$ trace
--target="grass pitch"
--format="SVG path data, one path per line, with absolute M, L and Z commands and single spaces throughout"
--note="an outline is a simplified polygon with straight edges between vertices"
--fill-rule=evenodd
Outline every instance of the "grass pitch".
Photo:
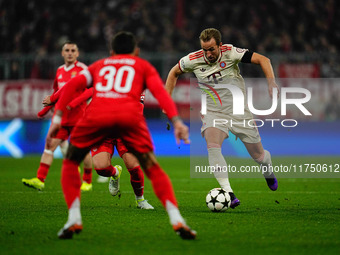
M 155 211 L 144 211 L 136 208 L 132 189 L 130 185 L 128 172 L 123 170 L 121 182 L 121 198 L 111 196 L 108 192 L 107 184 L 96 183 L 97 173 L 93 174 L 94 186 L 92 192 L 82 193 L 82 211 L 84 231 L 79 235 L 75 235 L 72 240 L 59 240 L 56 235 L 67 219 L 67 208 L 63 198 L 60 182 L 61 159 L 55 159 L 48 175 L 44 191 L 40 192 L 22 185 L 21 178 L 34 178 L 39 162 L 39 157 L 27 157 L 22 159 L 0 158 L 0 254 L 129 254 L 284 254 L 340 254 L 340 179 L 279 179 L 279 188 L 275 193 L 268 189 L 263 178 L 249 179 L 232 179 L 231 182 L 235 193 L 241 201 L 241 207 L 221 213 L 211 213 L 205 205 L 205 197 L 210 189 L 218 186 L 216 179 L 190 179 L 189 166 L 189 158 L 159 158 L 160 163 L 171 178 L 182 214 L 190 226 L 198 232 L 197 241 L 182 241 L 172 230 L 165 212 L 153 192 L 149 180 L 145 179 L 145 197 L 155 207 Z M 339 158 L 325 157 L 317 159 L 325 163 L 339 161 Z M 246 164 L 249 159 L 232 159 L 233 164 Z M 120 159 L 114 158 L 114 164 L 122 163 Z M 293 161 L 297 158 L 285 158 L 286 161 Z

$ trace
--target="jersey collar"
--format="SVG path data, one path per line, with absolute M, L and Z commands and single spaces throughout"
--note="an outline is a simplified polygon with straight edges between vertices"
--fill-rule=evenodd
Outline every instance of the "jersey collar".
M 64 66 L 64 70 L 67 72 L 74 68 L 76 63 L 79 61 L 77 61 L 71 65 L 67 67 L 66 66 L 65 64 Z

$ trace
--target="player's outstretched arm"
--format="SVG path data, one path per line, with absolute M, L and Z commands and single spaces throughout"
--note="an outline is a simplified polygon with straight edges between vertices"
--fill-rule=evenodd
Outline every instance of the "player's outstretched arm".
M 49 98 L 46 97 L 44 100 L 46 99 L 47 104 L 49 101 L 52 104 L 57 102 L 61 95 L 62 92 L 63 94 L 63 90 L 65 86 L 62 87 L 58 90 L 53 93 L 53 94 L 49 96 Z
M 170 71 L 167 78 L 165 86 L 166 91 L 171 95 L 176 85 L 178 77 L 183 73 L 180 69 L 177 63 Z
M 48 112 L 55 106 L 53 105 L 47 105 L 49 106 L 45 106 L 43 109 L 38 112 L 37 117 L 41 119 L 45 117 L 44 116 L 48 114 Z
M 267 78 L 268 87 L 268 91 L 271 98 L 272 98 L 274 89 L 277 89 L 277 96 L 279 96 L 279 88 L 275 81 L 275 77 L 273 69 L 271 63 L 270 59 L 262 55 L 255 52 L 254 52 L 251 59 L 251 63 L 260 65 L 266 78 Z
M 73 99 L 74 95 L 76 91 L 81 89 L 85 89 L 87 85 L 87 81 L 85 76 L 81 74 L 73 78 L 65 84 L 61 92 L 60 96 L 56 105 L 56 109 L 61 111 L 62 112 L 66 111 L 66 107 Z
M 91 88 L 85 89 L 85 91 L 79 96 L 74 99 L 67 105 L 67 109 L 71 110 L 72 109 L 78 106 L 82 103 L 86 101 L 93 96 L 94 90 L 92 86 Z

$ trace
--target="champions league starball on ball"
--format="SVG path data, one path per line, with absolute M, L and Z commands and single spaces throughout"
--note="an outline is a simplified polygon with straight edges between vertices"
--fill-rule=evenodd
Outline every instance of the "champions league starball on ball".
M 211 190 L 210 190 L 206 197 L 206 203 L 208 208 L 213 212 L 223 212 L 227 210 L 230 206 L 231 200 L 230 196 L 228 193 L 228 192 L 221 188 L 215 188 Z

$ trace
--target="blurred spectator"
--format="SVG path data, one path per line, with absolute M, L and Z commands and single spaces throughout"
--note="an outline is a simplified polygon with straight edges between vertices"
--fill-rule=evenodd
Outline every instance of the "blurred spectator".
M 225 1 L 214 2 L 208 1 L 197 1 L 179 0 L 172 1 L 160 0 L 114 0 L 94 1 L 88 0 L 68 1 L 70 5 L 78 5 L 70 9 L 56 0 L 41 1 L 37 0 L 24 1 L 18 0 L 0 1 L 0 36 L 1 44 L 0 53 L 27 53 L 34 52 L 42 46 L 47 49 L 48 53 L 59 52 L 60 45 L 55 44 L 58 38 L 65 36 L 72 40 L 81 41 L 80 48 L 87 52 L 92 52 L 106 50 L 110 36 L 119 30 L 129 30 L 137 34 L 144 50 L 153 51 L 175 50 L 181 52 L 186 52 L 196 44 L 199 32 L 207 26 L 216 27 L 222 30 L 226 42 L 234 44 L 260 52 L 281 52 L 330 51 L 339 52 L 340 38 L 340 19 L 335 18 L 340 15 L 339 1 L 331 0 L 320 1 L 316 0 L 283 1 L 279 0 L 265 1 L 237 1 L 232 3 Z
M 273 61 L 292 61 L 289 57 L 295 57 L 293 61 L 299 61 L 296 57 L 300 53 L 309 53 L 313 60 L 300 58 L 300 61 L 322 62 L 321 69 L 321 77 L 339 77 L 340 73 L 339 61 L 340 43 L 340 18 L 340 1 L 330 0 L 283 0 L 233 1 L 220 1 L 216 2 L 199 0 L 198 1 L 180 0 L 169 1 L 165 0 L 105 0 L 101 1 L 83 0 L 67 0 L 63 2 L 56 0 L 23 0 L 0 1 L 0 54 L 21 54 L 30 55 L 43 50 L 45 55 L 59 54 L 61 45 L 66 39 L 79 42 L 79 48 L 87 54 L 95 53 L 96 57 L 101 52 L 107 53 L 110 37 L 119 30 L 127 30 L 136 34 L 140 46 L 145 54 L 158 52 L 176 54 L 188 53 L 189 49 L 200 48 L 198 37 L 200 32 L 207 27 L 217 27 L 222 33 L 224 43 L 229 43 L 268 55 L 279 53 L 288 59 L 273 58 Z M 31 63 L 31 77 L 49 78 L 50 72 L 46 74 L 44 69 L 52 63 L 43 63 L 46 58 L 38 58 L 35 64 Z M 259 72 L 243 66 L 245 76 L 259 77 Z M 5 72 L 0 69 L 0 78 L 4 77 Z M 337 56 L 334 60 L 328 58 L 332 55 Z

